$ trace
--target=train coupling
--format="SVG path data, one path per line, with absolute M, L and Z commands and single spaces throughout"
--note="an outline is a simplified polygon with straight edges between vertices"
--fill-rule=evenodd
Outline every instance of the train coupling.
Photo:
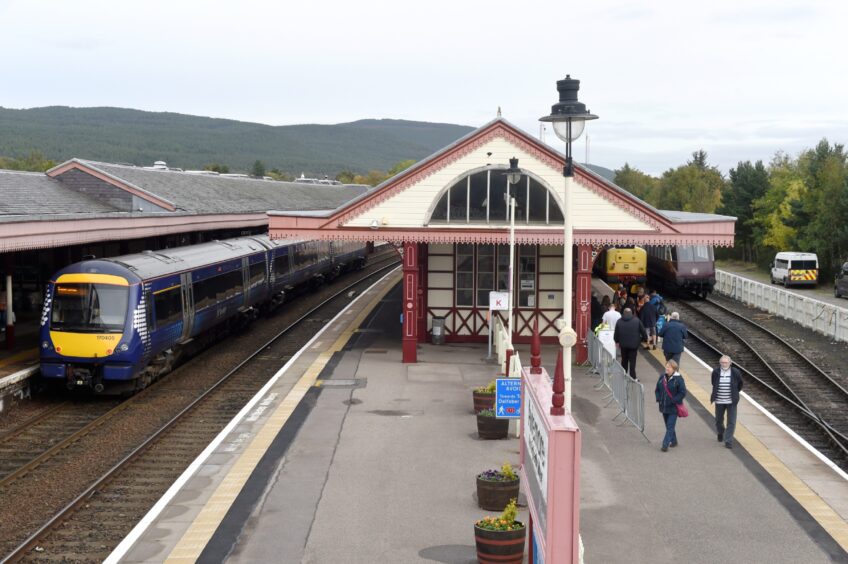
M 70 366 L 68 370 L 66 385 L 70 391 L 76 388 L 85 387 L 93 389 L 97 393 L 101 393 L 104 389 L 102 378 L 97 375 L 90 369 Z

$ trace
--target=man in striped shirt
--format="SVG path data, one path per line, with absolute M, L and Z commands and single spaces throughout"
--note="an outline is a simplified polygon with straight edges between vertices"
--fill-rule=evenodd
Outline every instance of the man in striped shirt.
M 731 449 L 733 445 L 733 435 L 735 428 L 737 413 L 737 405 L 739 401 L 739 393 L 743 387 L 742 375 L 738 368 L 732 366 L 732 360 L 726 355 L 721 357 L 718 367 L 713 370 L 711 375 L 712 387 L 710 402 L 716 404 L 715 411 L 717 438 L 718 442 L 724 441 L 726 448 Z M 727 421 L 725 426 L 725 413 L 727 417 Z

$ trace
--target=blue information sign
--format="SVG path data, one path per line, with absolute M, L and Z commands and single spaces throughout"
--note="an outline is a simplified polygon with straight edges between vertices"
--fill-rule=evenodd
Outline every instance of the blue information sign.
M 519 418 L 521 409 L 520 388 L 521 378 L 500 378 L 496 380 L 496 391 L 495 412 L 496 418 Z

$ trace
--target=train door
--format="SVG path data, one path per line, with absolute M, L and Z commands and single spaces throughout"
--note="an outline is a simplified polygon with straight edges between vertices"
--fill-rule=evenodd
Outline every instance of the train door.
M 249 306 L 249 294 L 251 293 L 249 255 L 241 258 L 242 287 L 243 289 L 240 307 L 245 308 Z
M 182 301 L 183 305 L 183 332 L 181 338 L 184 341 L 191 338 L 195 315 L 192 278 L 190 272 L 181 274 Z

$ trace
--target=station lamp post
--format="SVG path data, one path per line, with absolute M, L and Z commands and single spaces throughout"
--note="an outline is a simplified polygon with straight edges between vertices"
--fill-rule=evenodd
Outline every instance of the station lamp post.
M 572 142 L 580 137 L 585 127 L 585 122 L 599 117 L 590 113 L 584 104 L 578 101 L 579 80 L 573 79 L 568 74 L 565 79 L 556 82 L 560 101 L 552 106 L 551 114 L 540 118 L 540 122 L 552 122 L 556 136 L 565 142 L 564 189 L 563 208 L 564 224 L 564 261 L 563 318 L 558 340 L 563 347 L 562 364 L 563 379 L 555 378 L 553 385 L 554 393 L 551 410 L 551 415 L 563 415 L 566 410 L 571 411 L 571 350 L 577 340 L 577 335 L 571 326 L 572 306 L 572 254 L 573 236 L 572 195 L 574 187 L 572 152 Z
M 514 157 L 509 160 L 510 167 L 503 172 L 507 180 L 507 191 L 505 195 L 508 207 L 510 219 L 509 265 L 508 278 L 509 297 L 508 302 L 509 350 L 512 350 L 513 338 L 513 323 L 514 265 L 515 239 L 514 223 L 515 205 L 515 199 L 512 195 L 512 191 L 511 186 L 517 184 L 520 180 L 523 172 L 518 167 L 518 159 Z

